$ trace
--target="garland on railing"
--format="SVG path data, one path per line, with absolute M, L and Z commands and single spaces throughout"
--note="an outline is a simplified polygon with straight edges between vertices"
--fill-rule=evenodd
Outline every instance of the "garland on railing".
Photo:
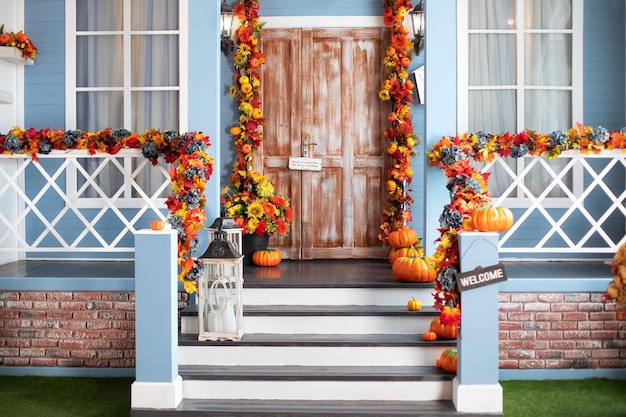
M 414 46 L 407 37 L 409 30 L 404 23 L 407 14 L 412 6 L 410 0 L 383 0 L 384 6 L 384 24 L 390 28 L 391 42 L 386 51 L 384 65 L 387 76 L 379 93 L 379 98 L 384 101 L 392 101 L 392 110 L 388 116 L 390 126 L 385 131 L 385 137 L 388 141 L 387 153 L 391 156 L 392 160 L 387 172 L 386 188 L 388 193 L 386 204 L 382 214 L 383 221 L 380 227 L 382 231 L 379 235 L 379 240 L 386 241 L 389 234 L 406 224 L 411 218 L 410 207 L 414 201 L 409 193 L 413 175 L 411 164 L 411 156 L 415 153 L 413 147 L 419 142 L 419 138 L 414 134 L 412 117 L 409 105 L 412 101 L 412 91 L 415 83 L 408 79 L 408 68 L 411 62 L 410 56 Z
M 204 193 L 206 185 L 213 171 L 213 160 L 206 151 L 210 145 L 209 138 L 199 133 L 191 133 L 179 134 L 174 131 L 160 131 L 153 129 L 140 134 L 131 132 L 125 129 L 107 129 L 97 132 L 85 132 L 78 130 L 43 129 L 39 130 L 14 128 L 7 134 L 0 134 L 0 154 L 28 154 L 34 162 L 38 160 L 38 154 L 47 155 L 53 150 L 68 150 L 75 149 L 88 150 L 91 155 L 100 152 L 115 155 L 122 149 L 140 149 L 144 157 L 150 160 L 152 165 L 158 164 L 158 157 L 162 155 L 167 163 L 173 164 L 170 170 L 173 194 L 167 197 L 166 204 L 171 213 L 168 220 L 178 233 L 178 264 L 180 268 L 178 279 L 183 282 L 186 291 L 192 293 L 196 291 L 196 282 L 202 271 L 202 264 L 192 258 L 191 254 L 198 244 L 197 233 L 204 228 L 205 214 L 204 208 L 206 200 Z
M 565 132 L 540 133 L 528 130 L 512 135 L 508 133 L 497 135 L 480 132 L 459 134 L 453 138 L 448 136 L 441 138 L 428 154 L 429 162 L 443 171 L 448 179 L 447 187 L 452 201 L 446 205 L 439 219 L 440 223 L 438 243 L 434 256 L 438 266 L 438 275 L 435 285 L 435 307 L 444 313 L 451 308 L 460 307 L 459 292 L 456 283 L 456 274 L 459 270 L 458 232 L 462 227 L 463 220 L 471 215 L 476 208 L 487 205 L 490 200 L 488 188 L 488 173 L 482 173 L 470 164 L 470 160 L 491 162 L 495 156 L 519 158 L 526 155 L 541 156 L 554 159 L 564 150 L 578 150 L 584 154 L 599 153 L 603 150 L 626 149 L 626 127 L 618 132 L 610 132 L 602 127 L 593 127 L 579 124 Z

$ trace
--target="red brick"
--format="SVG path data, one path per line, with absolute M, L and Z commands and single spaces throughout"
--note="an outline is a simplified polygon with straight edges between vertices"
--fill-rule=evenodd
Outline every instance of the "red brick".
M 34 319 L 39 319 L 46 318 L 46 313 L 45 311 L 37 310 L 23 310 L 21 311 L 20 312 L 20 318 L 27 319 L 27 318 Z
M 547 349 L 551 346 L 550 345 L 548 341 L 547 341 L 525 340 L 523 340 L 521 344 L 521 348 L 524 349 L 531 349 L 535 350 L 542 349 Z
M 616 339 L 617 337 L 617 332 L 613 330 L 599 330 L 595 331 L 591 331 L 591 338 L 594 339 Z
M 509 312 L 508 315 L 508 319 L 511 321 L 529 321 L 534 319 L 534 314 L 531 312 Z
M 30 365 L 33 366 L 48 367 L 52 367 L 56 366 L 56 359 L 52 358 L 32 358 L 30 361 Z
M 602 303 L 603 301 L 603 293 L 592 293 L 590 294 L 591 298 L 590 300 L 591 302 Z
M 60 348 L 73 349 L 82 349 L 84 346 L 84 342 L 80 340 L 77 340 L 74 339 L 70 340 L 60 340 L 58 344 L 59 349 Z
M 63 339 L 72 337 L 72 333 L 70 330 L 58 329 L 53 329 L 55 330 L 50 330 L 46 331 L 46 335 L 48 338 L 55 339 Z
M 502 369 L 519 369 L 519 362 L 515 360 L 501 360 L 503 361 L 499 361 L 499 368 Z
M 522 330 L 523 328 L 523 323 L 521 322 L 510 322 L 506 321 L 508 322 L 500 322 L 499 325 L 499 329 L 502 330 Z
M 71 358 L 86 359 L 91 359 L 96 357 L 96 351 L 92 350 L 88 350 L 82 349 L 84 350 L 72 350 L 69 352 Z
M 100 339 L 102 336 L 101 332 L 97 330 L 77 330 L 73 332 L 75 338 L 80 339 Z
M 40 357 L 45 356 L 46 350 L 42 348 L 22 348 L 24 349 L 20 349 L 20 356 L 25 357 Z
M 580 307 L 578 307 L 580 311 L 603 311 L 604 309 L 604 304 L 602 303 L 595 303 L 589 302 L 591 303 L 581 303 L 577 305 Z
M 31 327 L 32 321 L 27 319 L 15 319 L 13 320 L 7 320 L 6 319 L 5 324 L 7 328 L 27 328 Z
M 114 329 L 133 330 L 135 329 L 135 322 L 133 321 L 114 321 L 113 323 L 113 327 Z
M 562 320 L 562 315 L 561 313 L 551 312 L 539 312 L 535 314 L 535 320 L 538 321 L 558 321 Z
M 50 347 L 57 347 L 58 345 L 58 341 L 59 340 L 55 339 L 37 338 L 39 339 L 32 339 L 32 346 L 35 347 L 41 347 L 45 348 Z
M 106 320 L 122 320 L 126 319 L 126 314 L 128 314 L 124 311 L 99 311 L 98 314 L 98 318 Z
M 620 349 L 622 348 L 626 348 L 626 340 L 621 340 L 615 339 L 617 340 L 603 340 L 602 343 L 604 348 L 616 348 Z
M 63 358 L 69 358 L 70 354 L 69 350 L 65 349 L 54 348 L 50 348 L 46 350 L 46 356 L 50 358 L 58 358 L 56 359 Z
M 589 339 L 590 335 L 590 331 L 565 331 L 563 335 L 565 339 Z
M 512 293 L 511 296 L 511 301 L 514 302 L 523 303 L 527 303 L 536 302 L 538 298 L 538 295 L 534 293 Z
M 115 302 L 114 305 L 114 309 L 116 310 L 120 310 L 131 311 L 135 309 L 135 303 L 133 302 Z
M 109 360 L 105 359 L 99 359 L 96 358 L 92 359 L 85 359 L 83 363 L 85 367 L 109 367 Z
M 572 367 L 572 361 L 566 360 L 556 360 L 546 359 L 545 364 L 546 368 L 555 369 L 567 369 Z
M 100 339 L 96 340 L 85 340 L 84 343 L 84 348 L 87 349 L 108 349 L 112 347 L 112 342 L 108 340 L 103 340 Z
M 578 328 L 578 323 L 570 321 L 569 322 L 563 321 L 559 322 L 552 322 L 551 325 L 551 329 L 554 330 L 577 330 Z
M 46 330 L 40 329 L 36 329 L 38 330 L 32 329 L 27 328 L 25 329 L 19 329 L 19 337 L 36 338 L 40 338 L 45 337 L 45 334 Z
M 604 328 L 608 330 L 619 330 L 626 329 L 626 321 L 622 320 L 615 320 L 613 321 L 608 321 L 604 322 Z
M 562 315 L 562 320 L 567 321 L 584 321 L 588 320 L 588 313 L 582 312 L 564 312 Z
M 572 303 L 555 303 L 551 305 L 551 311 L 560 312 L 568 312 L 577 311 L 578 309 L 578 305 L 580 304 Z
M 115 301 L 128 301 L 129 299 L 129 295 L 128 293 L 124 293 L 106 292 L 107 293 L 102 293 L 102 300 Z
M 620 357 L 620 353 L 619 349 L 604 349 L 602 350 L 593 350 L 592 353 L 592 357 L 595 358 L 618 358 Z
M 499 349 L 520 349 L 522 345 L 522 344 L 521 340 L 507 340 L 505 341 L 501 341 L 498 343 L 499 347 Z
M 10 338 L 6 340 L 6 346 L 9 347 L 23 348 L 27 348 L 31 347 L 31 339 L 11 338 Z
M 110 321 L 99 320 L 96 320 L 92 321 L 87 321 L 86 323 L 87 329 L 94 330 L 100 330 L 109 329 L 113 326 L 112 325 Z
M 520 360 L 519 363 L 519 369 L 540 369 L 544 367 L 545 365 L 545 361 L 541 360 Z
M 563 339 L 563 332 L 561 331 L 557 331 L 551 330 L 553 331 L 543 331 L 538 333 L 538 339 L 545 340 L 551 340 Z
M 32 309 L 33 305 L 33 301 L 26 301 L 21 300 L 17 301 L 6 301 L 5 304 L 6 309 Z
M 600 359 L 599 362 L 599 367 L 602 368 L 626 368 L 626 359 Z
M 503 312 L 518 311 L 523 311 L 524 304 L 520 303 L 508 303 L 506 304 L 501 304 L 499 307 L 499 311 Z
M 599 349 L 603 347 L 603 345 L 602 341 L 596 340 L 580 340 L 575 342 L 576 344 L 576 348 L 579 349 Z
M 89 301 L 85 303 L 88 310 L 97 310 L 101 311 L 106 310 L 112 310 L 113 308 L 113 302 L 109 301 Z
M 541 302 L 554 303 L 562 303 L 564 299 L 564 298 L 563 294 L 559 293 L 546 293 L 542 294 L 538 294 L 537 301 Z
M 511 293 L 499 293 L 498 296 L 498 301 L 500 304 L 505 303 L 510 301 L 511 297 Z M 183 300 L 183 293 L 178 292 L 178 299 L 179 301 Z M 188 297 L 184 299 L 188 301 Z
M 20 295 L 20 299 L 35 300 L 40 300 L 38 301 L 46 300 L 46 292 L 38 291 L 31 291 L 27 292 L 21 292 Z
M 540 331 L 549 330 L 551 327 L 551 323 L 547 322 L 536 322 L 533 321 L 529 322 L 525 322 L 524 325 L 524 329 L 527 330 L 535 330 Z
M 563 358 L 563 352 L 558 350 L 540 350 L 536 352 L 536 358 L 539 359 L 559 359 Z
M 73 299 L 73 294 L 70 292 L 51 292 L 47 293 L 47 299 L 50 300 L 68 301 Z
M 19 311 L 15 310 L 10 310 L 0 309 L 0 319 L 18 319 L 19 317 Z
M 72 358 L 70 359 L 59 359 L 57 363 L 58 363 L 58 366 L 63 367 L 81 367 L 84 365 L 84 361 L 81 359 L 76 359 Z
M 102 293 L 96 292 L 75 292 L 73 298 L 76 301 L 99 300 L 102 298 L 100 294 Z
M 126 319 L 128 320 L 135 321 L 135 311 L 127 311 L 126 314 Z
M 60 303 L 60 308 L 64 310 L 85 310 L 86 306 L 85 302 L 65 301 L 64 301 Z
M 501 340 L 508 340 L 509 338 L 509 333 L 508 331 L 504 331 L 500 330 L 499 332 L 498 330 L 498 339 Z
M 546 303 L 528 303 L 524 305 L 524 311 L 534 311 L 543 312 L 550 311 L 550 304 Z
M 510 334 L 510 338 L 513 339 L 535 339 L 537 336 L 537 332 L 533 331 L 511 331 Z
M 603 330 L 604 328 L 604 323 L 600 321 L 583 321 L 578 323 L 578 329 L 581 330 Z
M 72 318 L 76 320 L 93 320 L 98 318 L 99 312 L 97 311 L 92 311 L 86 310 L 88 311 L 76 311 L 72 313 Z
M 498 354 L 498 360 L 503 360 L 508 359 L 508 351 L 506 350 L 499 349 Z
M 110 366 L 114 368 L 130 368 L 135 367 L 135 360 L 133 359 L 111 359 L 110 362 Z
M 77 330 L 81 330 L 86 328 L 86 324 L 84 321 L 64 320 L 60 322 L 60 328 L 65 329 Z
M 586 293 L 567 293 L 565 294 L 564 295 L 564 301 L 567 302 L 573 302 L 577 303 L 584 302 L 589 302 L 591 297 L 590 294 Z
M 127 331 L 117 330 L 106 330 L 101 332 L 102 338 L 107 339 L 125 339 L 129 337 L 129 335 Z
M 610 321 L 614 320 L 615 316 L 615 313 L 611 312 L 594 312 L 590 313 L 590 319 L 593 320 L 606 321 Z
M 7 301 L 12 301 L 19 300 L 19 292 L 13 291 L 0 291 L 0 300 Z
M 33 320 L 32 323 L 32 327 L 38 329 L 56 329 L 60 327 L 60 323 L 59 320 L 51 320 L 48 319 L 44 320 Z
M 512 359 L 535 359 L 535 351 L 531 350 L 512 350 L 510 351 L 509 352 L 509 358 Z
M 14 348 L 4 347 L 5 348 L 0 348 L 0 357 L 14 357 L 19 356 L 19 350 L 18 348 Z
M 122 351 L 118 350 L 98 350 L 97 353 L 98 358 L 105 359 L 118 359 L 123 358 L 123 354 Z
M 47 318 L 52 319 L 50 318 L 59 319 L 63 319 L 67 320 L 72 319 L 74 313 L 70 310 L 56 310 L 54 311 L 47 311 Z
M 567 340 L 553 340 L 555 341 L 550 341 L 549 344 L 550 348 L 554 349 L 563 350 L 569 350 L 574 349 L 577 347 L 577 343 L 575 341 Z
M 3 365 L 8 366 L 28 366 L 30 361 L 30 359 L 26 357 L 5 357 L 3 361 Z
M 124 358 L 131 359 L 135 359 L 135 350 L 133 349 L 129 350 L 122 350 Z

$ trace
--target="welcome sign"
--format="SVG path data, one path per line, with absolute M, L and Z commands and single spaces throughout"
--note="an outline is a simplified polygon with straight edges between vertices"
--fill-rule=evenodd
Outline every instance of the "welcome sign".
M 507 277 L 504 265 L 505 264 L 499 263 L 495 265 L 487 267 L 479 267 L 471 271 L 456 274 L 457 285 L 460 291 L 464 291 L 488 285 L 499 283 L 507 280 Z

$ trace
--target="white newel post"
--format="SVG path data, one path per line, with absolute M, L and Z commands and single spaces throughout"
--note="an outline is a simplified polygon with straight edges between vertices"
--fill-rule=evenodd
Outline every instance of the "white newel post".
M 178 374 L 178 338 L 177 293 L 178 289 L 177 276 L 177 234 L 175 230 L 163 230 L 159 231 L 141 230 L 135 234 L 135 245 L 136 361 L 136 379 L 131 388 L 131 408 L 173 409 L 177 407 L 182 400 L 182 379 Z
M 458 371 L 453 386 L 453 400 L 458 412 L 503 413 L 503 397 L 502 388 L 498 380 L 498 301 L 499 283 L 478 287 L 461 292 L 461 320 L 460 335 L 457 342 L 458 350 Z M 459 251 L 461 272 L 468 272 L 480 267 L 488 267 L 499 263 L 498 240 L 498 232 L 469 232 L 461 231 L 459 235 Z

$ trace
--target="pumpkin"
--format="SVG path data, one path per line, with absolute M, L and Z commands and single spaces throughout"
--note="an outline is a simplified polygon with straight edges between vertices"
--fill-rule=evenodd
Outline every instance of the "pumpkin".
M 464 219 L 462 223 L 462 230 L 468 231 L 472 231 L 476 230 L 476 229 L 472 221 L 471 215 L 466 217 L 464 217 Z
M 447 372 L 457 373 L 458 356 L 457 352 L 457 348 L 447 348 L 441 353 L 440 357 L 436 361 L 436 366 L 442 369 Z
M 440 318 L 436 318 L 431 321 L 430 330 L 434 332 L 439 338 L 446 339 L 457 339 L 457 326 L 449 325 L 445 325 L 440 322 Z
M 432 282 L 436 280 L 437 274 L 435 267 L 434 259 L 429 256 L 424 256 L 420 257 L 400 257 L 395 260 L 392 265 L 392 272 L 395 277 L 401 281 L 416 282 Z
M 387 240 L 390 246 L 397 248 L 409 247 L 415 245 L 418 241 L 418 237 L 417 232 L 413 229 L 407 226 L 402 226 L 401 228 L 390 233 Z
M 437 336 L 435 332 L 429 330 L 423 333 L 423 340 L 426 341 L 433 341 L 437 339 Z
M 152 230 L 163 230 L 165 226 L 165 222 L 162 220 L 153 220 L 150 226 Z
M 253 252 L 252 257 L 252 261 L 254 265 L 266 267 L 278 265 L 282 259 L 280 252 L 276 249 L 261 249 Z
M 471 219 L 473 225 L 477 230 L 485 232 L 503 232 L 507 230 L 512 226 L 514 218 L 512 212 L 506 207 L 486 206 L 477 208 L 473 213 Z
M 402 257 L 418 257 L 423 256 L 424 252 L 423 247 L 410 246 L 409 247 L 395 248 L 391 248 L 389 255 L 389 261 L 392 265 L 397 258 Z
M 422 306 L 421 301 L 414 298 L 412 298 L 407 302 L 407 306 L 408 310 L 413 311 L 417 311 L 421 310 Z

